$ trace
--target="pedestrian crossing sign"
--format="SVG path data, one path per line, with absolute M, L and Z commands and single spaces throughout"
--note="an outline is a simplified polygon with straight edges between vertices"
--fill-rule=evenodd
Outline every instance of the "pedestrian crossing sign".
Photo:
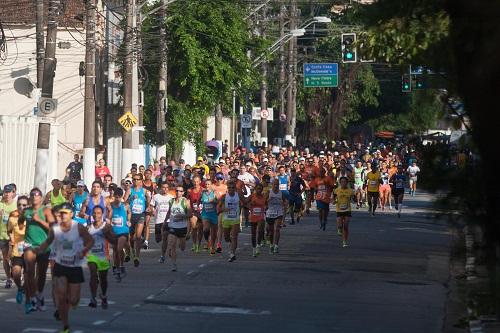
M 128 111 L 119 118 L 118 121 L 123 128 L 128 132 L 129 131 L 138 123 L 138 119 L 129 111 Z

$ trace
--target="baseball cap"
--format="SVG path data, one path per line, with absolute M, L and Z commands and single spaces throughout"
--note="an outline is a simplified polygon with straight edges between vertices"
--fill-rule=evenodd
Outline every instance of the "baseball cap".
M 67 213 L 72 213 L 72 208 L 71 204 L 67 203 L 64 203 L 60 205 L 59 212 L 64 213 L 64 212 Z
M 219 162 L 219 164 L 225 164 L 225 163 L 224 159 L 220 159 Z
M 268 162 L 269 161 L 267 157 L 265 158 L 263 158 L 262 161 L 264 162 Z
M 197 158 L 197 161 L 203 161 L 203 156 L 202 158 L 201 156 Z
M 76 185 L 77 187 L 81 186 L 84 187 L 85 185 L 84 181 L 82 180 L 78 180 L 80 181 L 77 181 Z
M 217 172 L 215 176 L 217 180 L 224 180 L 224 174 L 220 172 Z
M 338 156 L 339 154 L 336 150 L 334 153 L 335 156 Z
M 13 185 L 12 187 L 9 183 L 9 185 L 5 185 L 3 189 L 3 192 L 13 192 L 14 190 Z
M 300 161 L 305 161 L 305 158 L 304 157 L 300 157 L 299 160 Z
M 124 182 L 128 182 L 132 183 L 132 178 L 128 177 L 129 178 L 125 178 Z

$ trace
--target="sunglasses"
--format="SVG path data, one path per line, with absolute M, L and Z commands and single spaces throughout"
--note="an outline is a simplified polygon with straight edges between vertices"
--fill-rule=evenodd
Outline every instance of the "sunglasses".
M 133 181 L 140 181 L 142 179 L 135 178 L 137 179 L 133 179 Z
M 43 195 L 39 192 L 31 192 L 30 195 L 32 197 L 37 196 L 41 196 Z
M 26 207 L 30 205 L 27 204 L 17 204 L 18 207 Z

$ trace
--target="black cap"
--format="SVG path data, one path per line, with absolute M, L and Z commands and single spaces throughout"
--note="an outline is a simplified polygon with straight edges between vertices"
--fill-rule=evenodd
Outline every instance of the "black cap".
M 69 203 L 66 202 L 64 203 L 59 206 L 59 211 L 62 212 L 72 213 L 73 209 L 72 205 Z

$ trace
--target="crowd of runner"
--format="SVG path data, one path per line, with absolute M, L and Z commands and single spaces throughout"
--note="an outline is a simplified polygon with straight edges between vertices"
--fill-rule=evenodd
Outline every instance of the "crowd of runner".
M 343 248 L 348 246 L 349 224 L 353 209 L 367 207 L 370 215 L 374 217 L 377 207 L 384 211 L 393 209 L 400 217 L 405 189 L 414 197 L 419 171 L 416 152 L 407 146 L 349 147 L 345 144 L 308 148 L 257 148 L 250 150 L 239 148 L 230 153 L 224 153 L 219 160 L 208 163 L 206 157 L 199 157 L 195 165 L 188 165 L 182 159 L 177 161 L 163 158 L 149 166 L 133 165 L 125 178 L 115 180 L 101 159 L 96 167 L 96 178 L 89 190 L 81 178 L 78 154 L 70 165 L 65 180 L 52 180 L 52 188 L 47 194 L 34 187 L 27 196 L 18 194 L 15 184 L 4 185 L 0 205 L 0 245 L 5 273 L 7 277 L 5 288 L 11 288 L 13 283 L 17 286 L 16 302 L 24 305 L 25 313 L 45 310 L 44 288 L 48 268 L 52 274 L 52 297 L 57 309 L 53 316 L 64 324 L 63 332 L 69 332 L 68 311 L 79 303 L 81 283 L 85 281 L 82 266 L 87 264 L 90 274 L 89 285 L 91 293 L 90 307 L 97 307 L 98 291 L 102 308 L 107 308 L 108 270 L 118 282 L 127 277 L 126 263 L 131 261 L 135 267 L 141 267 L 140 253 L 150 247 L 150 235 L 154 233 L 154 241 L 162 245 L 158 263 L 164 263 L 168 258 L 173 272 L 177 271 L 177 249 L 184 250 L 190 238 L 194 255 L 206 250 L 210 256 L 227 253 L 229 262 L 235 262 L 238 246 L 238 235 L 243 228 L 249 227 L 251 231 L 252 256 L 257 258 L 266 246 L 270 254 L 278 254 L 282 228 L 297 223 L 314 207 L 318 210 L 319 229 L 325 232 L 331 205 L 335 205 L 336 229 Z

